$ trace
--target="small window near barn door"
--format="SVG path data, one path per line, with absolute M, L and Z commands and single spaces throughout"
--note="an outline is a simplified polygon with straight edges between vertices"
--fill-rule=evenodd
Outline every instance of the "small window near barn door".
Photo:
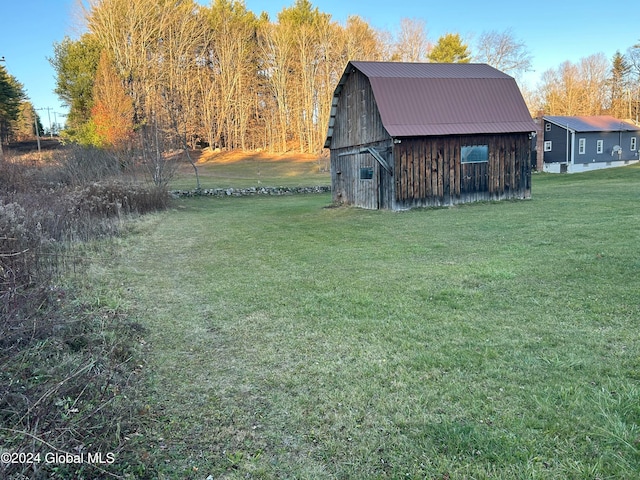
M 637 147 L 637 138 L 635 137 L 631 137 L 630 148 L 631 151 L 635 151 Z
M 597 154 L 602 154 L 603 152 L 603 140 L 597 140 Z
M 583 154 L 585 154 L 586 148 L 586 139 L 584 138 L 580 138 L 579 140 L 579 144 L 578 153 L 582 155 Z
M 373 179 L 373 171 L 374 171 L 373 167 L 361 167 L 360 170 L 360 179 L 363 180 L 369 180 Z
M 473 146 L 461 146 L 461 163 L 475 163 L 488 162 L 488 145 L 477 145 Z
M 544 151 L 547 152 L 551 151 L 552 149 L 552 141 L 545 141 L 544 144 Z

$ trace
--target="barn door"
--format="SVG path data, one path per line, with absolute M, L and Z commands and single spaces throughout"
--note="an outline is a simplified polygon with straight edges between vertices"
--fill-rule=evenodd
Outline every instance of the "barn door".
M 357 167 L 356 172 L 357 178 L 356 183 L 356 198 L 355 204 L 363 208 L 372 209 L 378 209 L 380 205 L 379 197 L 380 193 L 380 167 L 374 158 L 368 153 L 361 153 L 356 155 L 357 161 L 356 163 Z

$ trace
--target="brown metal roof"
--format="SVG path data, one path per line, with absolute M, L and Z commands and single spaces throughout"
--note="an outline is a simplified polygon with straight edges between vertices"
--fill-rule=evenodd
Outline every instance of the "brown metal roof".
M 385 62 L 351 61 L 349 64 L 358 69 L 368 77 L 387 78 L 501 78 L 510 77 L 502 72 L 485 64 L 441 63 L 421 63 L 399 62 Z
M 536 128 L 516 82 L 513 78 L 486 64 L 447 64 L 425 63 L 373 62 L 350 61 L 335 91 L 328 136 L 325 146 L 330 146 L 337 102 L 343 86 L 354 67 L 368 77 L 374 94 L 384 127 L 392 137 L 493 133 L 534 132 Z
M 629 122 L 618 119 L 612 116 L 544 116 L 543 119 L 564 128 L 578 132 L 608 132 L 631 131 L 640 131 L 640 127 L 638 127 Z

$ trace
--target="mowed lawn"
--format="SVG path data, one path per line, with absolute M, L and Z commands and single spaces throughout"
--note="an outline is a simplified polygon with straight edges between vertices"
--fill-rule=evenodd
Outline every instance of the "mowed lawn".
M 330 195 L 180 200 L 171 211 L 141 221 L 137 232 L 123 240 L 120 260 L 95 274 L 96 281 L 116 285 L 134 318 L 148 328 L 149 417 L 155 421 L 138 441 L 152 473 L 160 478 L 234 478 L 363 479 L 376 478 L 481 479 L 636 479 L 640 469 L 640 167 L 633 167 L 576 175 L 533 175 L 533 199 L 394 213 L 330 207 Z

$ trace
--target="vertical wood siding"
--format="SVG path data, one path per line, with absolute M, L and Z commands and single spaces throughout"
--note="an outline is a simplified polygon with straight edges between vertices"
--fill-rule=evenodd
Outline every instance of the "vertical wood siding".
M 529 198 L 531 185 L 530 144 L 528 133 L 517 134 L 404 138 L 401 143 L 394 146 L 395 190 L 395 208 L 399 209 L 420 206 L 438 206 L 482 200 L 497 200 L 509 198 Z M 460 153 L 461 147 L 467 145 L 489 145 L 489 161 L 480 163 L 461 163 Z
M 331 171 L 334 202 L 369 208 L 403 209 L 422 206 L 440 206 L 482 200 L 497 200 L 509 198 L 529 198 L 531 185 L 530 142 L 528 133 L 403 138 L 399 144 L 394 144 L 383 125 L 369 81 L 366 76 L 356 70 L 348 77 L 338 100 L 331 141 Z M 461 164 L 460 148 L 466 145 L 489 145 L 489 162 Z M 392 167 L 393 175 L 380 166 L 370 153 L 361 151 L 366 147 L 375 147 Z M 373 179 L 365 180 L 360 178 L 360 167 L 373 167 Z
M 352 146 L 363 146 L 391 138 L 383 125 L 369 80 L 360 71 L 356 71 L 350 75 L 344 86 L 338 101 L 331 145 L 331 150 Z
M 334 203 L 343 203 L 369 209 L 390 208 L 391 202 L 388 174 L 379 164 L 370 153 L 346 152 L 339 153 L 332 150 L 331 157 L 332 193 Z M 373 174 L 371 179 L 361 179 L 361 168 L 368 168 L 372 169 Z

